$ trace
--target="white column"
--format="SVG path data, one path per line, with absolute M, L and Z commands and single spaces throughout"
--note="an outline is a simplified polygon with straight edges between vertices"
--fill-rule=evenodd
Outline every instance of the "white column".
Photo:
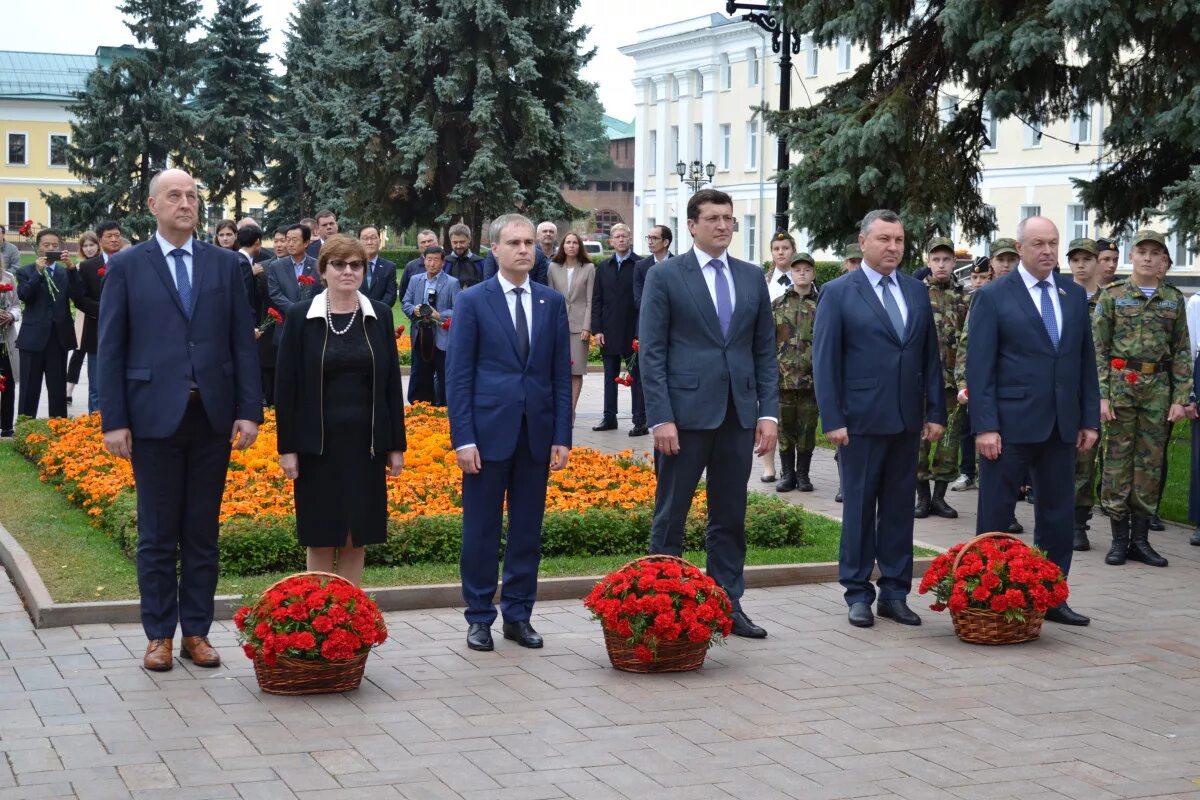
M 697 156 L 691 153 L 692 133 L 691 111 L 692 79 L 690 71 L 675 72 L 679 90 L 679 100 L 677 110 L 677 122 L 680 132 L 679 160 L 690 166 L 690 161 Z M 686 210 L 691 191 L 677 176 L 673 178 L 678 184 L 674 193 L 675 200 L 674 205 L 675 214 L 667 216 L 674 216 L 676 220 L 672 230 L 677 244 L 673 246 L 673 251 L 677 253 L 691 246 L 690 239 L 686 234 Z M 682 236 L 679 230 L 681 227 L 685 228 Z
M 634 137 L 635 141 L 634 170 L 634 218 L 631 222 L 635 241 L 643 241 L 648 232 L 646 221 L 645 195 L 646 189 L 646 161 L 645 146 L 647 135 L 645 93 L 648 82 L 643 78 L 635 78 L 632 83 L 634 89 L 635 105 Z
M 657 112 L 657 151 L 655 155 L 656 162 L 657 206 L 655 217 L 659 222 L 665 222 L 669 216 L 668 211 L 667 194 L 674 165 L 667 165 L 668 142 L 670 135 L 668 118 L 669 84 L 668 77 L 664 75 L 653 78 L 658 99 Z
M 718 68 L 716 64 L 709 64 L 698 68 L 703 78 L 702 113 L 704 148 L 707 155 L 705 163 L 710 161 L 719 168 L 720 164 L 719 141 L 719 128 L 717 122 L 716 99 L 719 81 Z M 715 188 L 720 173 L 715 173 L 711 185 Z M 690 239 L 685 228 L 684 232 L 690 247 Z M 681 219 L 681 227 L 686 224 Z

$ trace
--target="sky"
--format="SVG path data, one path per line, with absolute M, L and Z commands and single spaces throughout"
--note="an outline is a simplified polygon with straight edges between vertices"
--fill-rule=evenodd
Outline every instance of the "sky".
M 723 12 L 724 3 L 719 0 L 582 0 L 575 24 L 590 26 L 589 44 L 597 50 L 582 77 L 598 84 L 600 100 L 610 115 L 625 120 L 633 119 L 633 59 L 622 55 L 616 48 L 634 42 L 638 30 L 714 12 Z M 27 38 L 19 44 L 12 40 L 4 42 L 0 47 L 18 49 L 43 49 L 55 52 L 92 53 L 98 45 L 117 45 L 134 43 L 114 0 L 46 0 L 38 6 L 40 15 L 54 21 L 54 37 L 40 37 L 36 46 Z M 294 0 L 258 0 L 269 36 L 268 47 L 275 57 L 275 71 L 283 71 L 279 63 L 288 18 L 295 4 Z M 203 0 L 203 16 L 210 15 L 216 5 L 216 0 Z

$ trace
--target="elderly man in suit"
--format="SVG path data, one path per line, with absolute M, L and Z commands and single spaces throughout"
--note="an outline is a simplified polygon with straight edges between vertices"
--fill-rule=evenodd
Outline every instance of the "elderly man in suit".
M 44 228 L 38 232 L 36 239 L 37 257 L 35 262 L 16 271 L 18 297 L 24 304 L 23 318 L 16 340 L 16 346 L 20 352 L 19 367 L 20 372 L 18 414 L 33 417 L 37 416 L 43 378 L 48 392 L 49 417 L 67 417 L 66 377 L 68 352 L 76 348 L 77 341 L 70 309 L 70 302 L 80 303 L 84 295 L 84 285 L 79 272 L 68 253 L 62 248 L 62 236 L 54 229 Z
M 1018 223 L 1016 245 L 1021 262 L 1017 269 L 976 291 L 971 309 L 966 376 L 976 447 L 980 455 L 977 533 L 1007 530 L 1025 474 L 1031 474 L 1036 497 L 1034 542 L 1067 575 L 1073 554 L 1074 489 L 1073 480 L 1076 452 L 1087 452 L 1098 440 L 1100 424 L 1100 398 L 1093 333 L 1085 289 L 1054 273 L 1059 251 L 1059 234 L 1052 220 L 1033 216 Z M 1087 625 L 1090 620 L 1064 603 L 1047 611 L 1046 620 L 1072 625 Z
M 368 261 L 364 274 L 364 278 L 360 291 L 370 299 L 378 301 L 391 308 L 397 298 L 397 268 L 395 263 L 379 255 L 382 242 L 379 228 L 375 225 L 366 225 L 359 229 L 358 239 L 367 253 Z
M 457 295 L 447 366 L 448 410 L 452 441 L 463 476 L 462 493 L 463 524 L 460 569 L 468 626 L 467 647 L 483 651 L 493 650 L 491 627 L 497 614 L 493 601 L 497 586 L 498 555 L 505 506 L 508 514 L 501 597 L 504 637 L 530 649 L 542 647 L 544 641 L 529 622 L 536 596 L 542 525 L 549 470 L 566 467 L 571 446 L 570 339 L 564 296 L 531 280 L 536 245 L 534 223 L 519 214 L 500 215 L 492 247 L 500 269 L 496 276 Z
M 897 213 L 886 210 L 868 212 L 860 224 L 859 245 L 863 253 L 861 267 L 822 286 L 814 328 L 814 385 L 822 427 L 828 440 L 838 445 L 844 506 L 838 570 L 852 626 L 867 627 L 875 624 L 871 606 L 877 594 L 869 579 L 877 562 L 881 574 L 878 584 L 878 614 L 906 625 L 920 625 L 920 617 L 907 606 L 906 598 L 911 589 L 913 561 L 913 525 L 912 502 L 920 440 L 935 441 L 941 437 L 947 420 L 936 327 L 925 285 L 898 270 L 904 251 L 904 228 Z
M 775 446 L 778 423 L 778 373 L 772 310 L 760 268 L 730 257 L 727 252 L 734 221 L 731 197 L 723 192 L 705 188 L 692 196 L 687 207 L 687 223 L 694 242 L 693 248 L 649 271 L 643 292 L 639 322 L 641 373 L 657 458 L 658 480 L 649 552 L 681 555 L 685 523 L 700 476 L 707 471 L 708 524 L 706 540 L 708 574 L 727 592 L 734 608 L 733 634 L 760 639 L 767 635 L 743 610 L 747 485 L 753 451 L 760 455 Z
M 633 341 L 637 336 L 638 313 L 635 305 L 634 278 L 637 263 L 642 258 L 631 249 L 629 226 L 619 223 L 611 228 L 610 241 L 614 248 L 613 256 L 596 266 L 590 330 L 601 352 L 604 370 L 604 389 L 603 418 L 593 431 L 615 430 L 617 426 L 618 388 L 616 382 L 623 365 L 633 357 Z M 643 386 L 636 367 L 631 371 L 634 379 L 631 392 L 632 426 L 628 434 L 635 437 L 648 434 Z
M 308 237 L 307 227 L 299 222 L 287 227 L 285 241 L 290 255 L 277 259 L 269 265 L 267 273 L 267 288 L 270 304 L 284 316 L 292 305 L 310 299 L 323 289 L 316 258 L 306 252 Z M 282 336 L 282 325 L 274 325 L 273 330 L 273 341 L 277 348 Z
M 131 460 L 136 484 L 138 537 L 137 564 L 142 624 L 149 643 L 142 663 L 148 670 L 165 671 L 173 667 L 173 638 L 178 625 L 183 637 L 181 656 L 202 667 L 217 667 L 221 659 L 207 639 L 213 616 L 218 570 L 218 519 L 232 445 L 242 450 L 254 442 L 263 417 L 259 365 L 237 253 L 193 239 L 200 199 L 192 176 L 173 168 L 154 176 L 149 187 L 149 209 L 158 222 L 154 238 L 113 256 L 107 269 L 99 322 L 100 398 L 104 444 L 113 455 Z

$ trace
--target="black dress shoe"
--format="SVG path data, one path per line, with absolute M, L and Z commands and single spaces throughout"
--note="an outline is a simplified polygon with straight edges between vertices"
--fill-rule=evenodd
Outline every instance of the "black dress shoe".
M 543 638 L 536 632 L 528 621 L 504 622 L 503 633 L 505 639 L 516 641 L 520 646 L 530 648 L 543 648 Z
M 1023 526 L 1015 519 L 1008 526 L 1007 532 L 1011 534 L 1020 534 L 1024 532 Z
M 1157 513 L 1155 513 L 1150 519 L 1148 527 L 1152 531 L 1159 531 L 1157 532 L 1165 531 L 1165 525 Z
M 603 431 L 614 430 L 618 427 L 616 422 L 606 420 L 591 429 L 594 431 Z
M 1193 533 L 1189 541 L 1190 545 L 1195 546 L 1200 546 L 1200 526 L 1198 526 Z
M 631 437 L 637 437 L 649 435 L 649 428 L 643 424 L 639 426 L 635 426 L 629 430 L 628 435 Z
M 891 619 L 902 624 L 916 626 L 921 625 L 921 617 L 909 608 L 904 600 L 881 600 L 877 601 L 877 612 L 878 616 Z
M 840 486 L 835 495 L 835 502 L 839 503 L 843 503 L 843 492 Z
M 865 602 L 857 602 L 850 605 L 848 615 L 848 619 L 851 625 L 858 627 L 870 627 L 874 625 L 874 615 L 872 612 L 870 604 Z
M 746 638 L 762 639 L 767 637 L 767 632 L 761 627 L 753 623 L 743 611 L 734 611 L 732 615 L 733 624 L 732 631 L 733 635 Z
M 1090 624 L 1090 618 L 1073 611 L 1065 602 L 1059 606 L 1048 609 L 1045 616 L 1045 620 L 1067 625 L 1080 626 L 1086 626 Z
M 492 651 L 494 647 L 491 632 L 490 625 L 482 623 L 472 623 L 469 627 L 467 638 L 468 647 L 473 650 L 482 651 Z

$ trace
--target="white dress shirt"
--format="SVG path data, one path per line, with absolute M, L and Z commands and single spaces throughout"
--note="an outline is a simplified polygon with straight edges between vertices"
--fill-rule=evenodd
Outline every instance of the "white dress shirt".
M 1191 347 L 1191 355 L 1194 361 L 1200 348 L 1200 294 L 1196 294 L 1187 300 L 1185 308 L 1185 312 L 1188 328 Z
M 1019 264 L 1017 269 L 1026 286 L 1037 313 L 1041 317 L 1041 307 L 1042 289 L 1036 285 L 1040 280 L 1026 269 L 1023 264 Z M 1059 295 L 1054 273 L 1052 271 L 1046 280 L 1050 283 L 1049 295 L 1052 303 L 1060 340 L 1063 332 L 1062 325 L 1062 315 Z
M 533 324 L 532 301 L 530 289 L 530 282 L 527 276 L 524 283 L 519 286 L 508 281 L 503 275 L 498 272 L 497 277 L 503 291 L 505 299 L 515 330 L 516 320 L 516 304 L 517 296 L 513 289 L 518 288 L 524 288 L 520 298 L 525 312 L 526 323 L 529 339 L 532 346 L 532 330 Z
M 898 282 L 897 272 L 893 271 L 888 288 L 892 296 L 896 301 L 903 321 L 907 326 L 908 316 L 908 311 L 905 299 Z M 861 262 L 860 268 L 868 279 L 873 290 L 879 298 L 881 303 L 883 302 L 881 280 L 884 276 L 873 268 L 865 260 Z
M 772 302 L 782 296 L 792 284 L 789 272 L 786 271 L 782 272 L 772 266 L 766 277 L 769 296 Z
M 178 282 L 176 276 L 175 258 L 169 254 L 177 247 L 167 241 L 156 230 L 155 237 L 168 266 L 170 274 L 178 289 Z M 186 251 L 183 260 L 188 277 L 190 286 L 194 287 L 193 268 L 193 239 L 190 237 L 179 249 Z
M 717 257 L 700 250 L 698 246 L 693 246 L 693 253 L 699 264 L 711 298 L 715 308 L 717 304 L 716 281 L 716 271 L 714 267 L 709 266 L 709 262 L 715 259 L 721 262 L 726 266 L 724 271 L 729 290 L 731 311 L 736 308 L 736 294 L 731 272 L 729 268 L 727 252 L 723 252 Z
M 568 295 L 570 293 L 573 281 L 574 273 L 576 271 L 576 267 L 572 265 L 568 265 L 564 264 L 567 274 L 567 283 L 566 287 Z

